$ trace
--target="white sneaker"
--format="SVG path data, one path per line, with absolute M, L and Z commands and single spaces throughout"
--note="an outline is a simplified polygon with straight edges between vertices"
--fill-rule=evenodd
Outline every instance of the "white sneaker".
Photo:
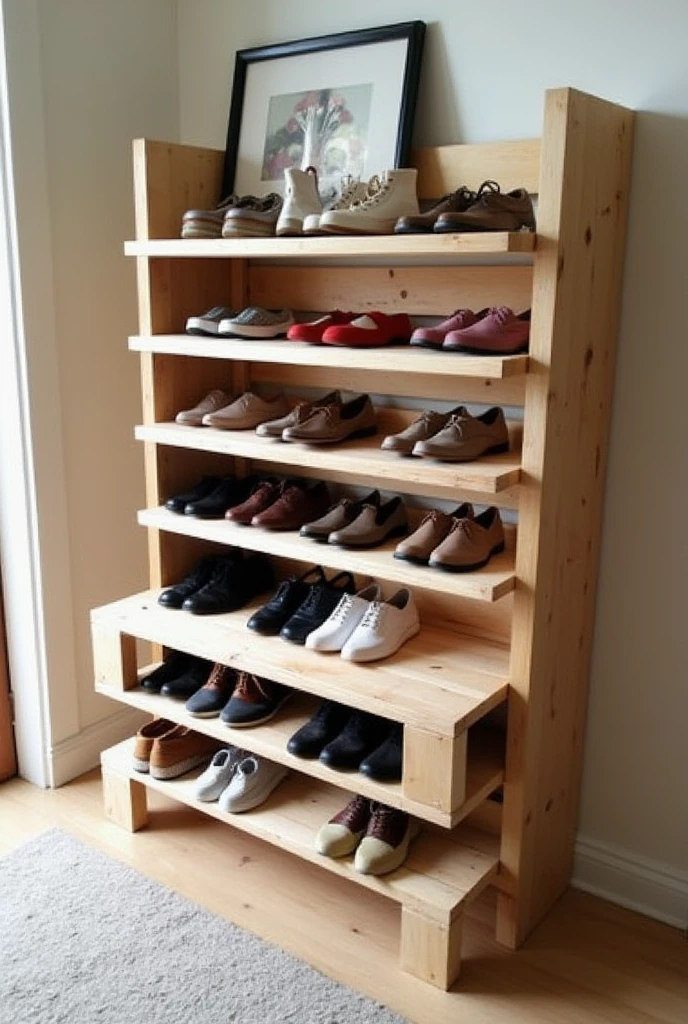
M 228 785 L 240 761 L 247 756 L 247 752 L 234 746 L 221 749 L 217 752 L 204 772 L 197 779 L 195 785 L 195 795 L 198 800 L 206 802 L 216 801 Z
M 317 651 L 340 651 L 363 618 L 370 607 L 371 602 L 380 601 L 381 595 L 380 587 L 376 584 L 371 584 L 354 595 L 344 594 L 330 616 L 317 628 L 306 637 L 306 647 Z
M 285 185 L 284 203 L 276 225 L 276 232 L 278 236 L 302 234 L 304 218 L 310 215 L 320 215 L 322 211 L 322 202 L 318 193 L 317 173 L 314 168 L 310 167 L 304 171 L 296 169 L 286 169 L 284 173 Z
M 288 773 L 288 769 L 281 765 L 255 755 L 249 755 L 240 761 L 228 785 L 220 795 L 219 806 L 222 811 L 234 813 L 250 810 L 262 804 Z
M 403 216 L 415 216 L 420 213 L 416 191 L 417 170 L 413 168 L 405 169 L 390 170 L 384 173 L 382 179 L 375 177 L 369 182 L 366 195 L 363 199 L 357 200 L 346 210 L 335 210 L 323 214 L 320 220 L 320 230 L 327 233 L 362 234 L 393 234 L 396 219 Z
M 320 229 L 320 220 L 324 212 L 347 210 L 353 202 L 366 196 L 368 188 L 367 183 L 348 175 L 342 179 L 341 188 L 341 193 L 332 200 L 325 210 L 319 213 L 310 214 L 304 218 L 302 230 L 304 235 L 317 235 L 322 233 Z
M 341 657 L 345 660 L 356 662 L 367 662 L 387 657 L 394 653 L 409 639 L 420 631 L 420 621 L 411 590 L 402 587 L 388 601 L 378 601 L 371 604 L 360 622 L 341 650 Z

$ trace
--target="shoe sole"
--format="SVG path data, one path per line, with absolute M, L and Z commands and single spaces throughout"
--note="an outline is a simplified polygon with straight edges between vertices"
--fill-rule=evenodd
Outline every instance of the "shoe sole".
M 340 347 L 363 348 L 370 348 L 389 347 L 397 345 L 409 345 L 409 338 L 393 338 L 381 340 L 367 341 L 365 339 L 345 340 L 328 340 L 324 339 L 322 343 L 329 346 Z
M 192 336 L 209 337 L 216 337 L 218 334 L 217 328 L 213 329 L 211 327 L 205 328 L 201 326 L 187 326 L 185 329 L 185 333 Z
M 193 711 L 187 708 L 188 714 L 195 718 L 203 719 L 207 719 L 215 717 L 218 717 L 221 711 L 221 708 L 213 711 Z
M 408 531 L 408 527 L 397 527 L 381 538 L 372 542 L 361 543 L 357 543 L 349 541 L 336 541 L 328 538 L 328 543 L 335 545 L 344 549 L 356 549 L 361 550 L 372 549 L 380 546 L 390 539 L 407 536 Z
M 420 624 L 411 628 L 407 629 L 399 640 L 398 645 L 392 650 L 381 653 L 375 653 L 368 657 L 346 657 L 342 651 L 341 657 L 344 661 L 357 662 L 362 663 L 382 660 L 389 657 L 398 652 L 407 641 L 420 632 Z
M 292 323 L 287 321 L 287 323 L 277 324 L 273 326 L 240 326 L 236 328 L 222 330 L 218 332 L 221 337 L 237 338 L 242 339 L 274 339 L 279 337 L 285 335 Z
M 474 456 L 463 458 L 459 455 L 428 453 L 412 453 L 424 458 L 433 458 L 445 462 L 471 462 L 490 454 L 500 454 L 510 451 L 509 442 L 493 446 Z
M 515 348 L 507 349 L 474 346 L 462 345 L 441 345 L 442 350 L 446 352 L 458 352 L 466 354 L 493 356 L 502 356 L 528 353 L 529 343 L 525 342 Z
M 377 426 L 365 428 L 355 431 L 343 437 L 333 438 L 307 438 L 285 437 L 283 436 L 283 440 L 292 443 L 319 444 L 334 444 L 342 442 L 376 435 L 378 432 Z
M 150 774 L 152 778 L 165 781 L 182 776 L 207 760 L 211 758 L 211 753 L 196 755 L 174 765 L 161 767 L 150 765 Z
M 423 340 L 416 340 L 412 339 L 409 344 L 413 347 L 418 347 L 436 350 L 442 350 L 443 346 L 443 340 L 438 342 Z
M 429 556 L 425 558 L 395 552 L 393 556 L 394 558 L 408 562 L 412 564 L 427 566 L 429 562 Z
M 449 572 L 458 573 L 472 572 L 480 569 L 486 566 L 494 555 L 504 552 L 505 546 L 503 542 L 494 547 L 486 558 L 479 562 L 468 565 L 455 565 L 447 564 L 436 561 L 428 561 L 429 568 L 434 568 Z
M 283 218 L 280 225 L 279 221 L 275 234 L 280 237 L 291 236 L 299 236 L 303 235 L 303 220 L 296 218 Z
M 224 719 L 221 719 L 224 725 L 233 728 L 248 728 L 262 724 L 272 719 L 282 707 L 291 694 L 287 694 L 284 698 L 278 705 L 267 714 L 261 718 L 252 719 L 251 721 L 237 722 L 231 722 Z
M 135 771 L 142 773 L 149 773 L 149 761 L 145 761 L 137 758 L 133 758 L 132 765 Z

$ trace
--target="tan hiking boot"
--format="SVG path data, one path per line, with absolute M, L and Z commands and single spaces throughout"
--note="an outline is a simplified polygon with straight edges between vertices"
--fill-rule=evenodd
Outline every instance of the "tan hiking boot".
M 504 550 L 504 532 L 499 510 L 495 507 L 490 507 L 473 518 L 464 518 L 455 520 L 447 536 L 431 554 L 428 565 L 452 572 L 464 572 L 476 570 L 486 565 L 493 555 Z
M 472 517 L 474 513 L 473 506 L 469 503 L 463 503 L 452 514 L 447 514 L 439 510 L 433 510 L 423 517 L 418 527 L 411 535 L 400 542 L 395 549 L 394 557 L 403 560 L 416 564 L 426 565 L 432 553 L 449 533 L 456 519 Z
M 471 461 L 485 454 L 494 454 L 509 451 L 509 438 L 503 411 L 500 407 L 493 407 L 477 417 L 473 417 L 465 407 L 459 407 L 456 413 L 451 416 L 446 426 L 431 438 L 419 442 L 414 446 L 413 454 L 451 462 Z

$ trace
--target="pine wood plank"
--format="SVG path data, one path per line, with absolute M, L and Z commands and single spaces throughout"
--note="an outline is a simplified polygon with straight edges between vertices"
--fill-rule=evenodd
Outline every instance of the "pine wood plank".
M 394 873 L 381 877 L 363 875 L 353 870 L 351 858 L 333 859 L 320 856 L 313 847 L 317 830 L 347 802 L 338 788 L 293 773 L 282 782 L 263 805 L 249 812 L 231 815 L 221 811 L 217 803 L 203 803 L 194 796 L 194 782 L 200 773 L 200 768 L 179 779 L 161 781 L 134 771 L 132 761 L 134 738 L 107 749 L 101 756 L 104 774 L 111 773 L 167 795 L 192 808 L 279 847 L 309 862 L 413 909 L 440 923 L 448 923 L 476 891 L 498 874 L 495 838 L 466 828 L 466 846 L 458 846 L 458 835 L 453 843 L 437 834 L 420 834 L 414 842 L 405 865 Z
M 181 228 L 181 214 L 191 208 L 212 209 L 218 201 L 222 178 L 224 155 L 221 151 L 143 139 L 133 140 L 133 154 L 136 230 L 137 239 L 177 237 Z
M 405 373 L 445 376 L 452 378 L 475 377 L 497 380 L 526 374 L 528 366 L 528 355 L 499 356 L 495 357 L 441 352 L 407 346 L 364 350 L 277 340 L 256 341 L 226 338 L 204 338 L 180 334 L 173 335 L 133 336 L 129 338 L 129 347 L 132 351 L 161 353 L 173 355 L 307 367 L 324 367 L 336 369 L 354 369 L 366 372 Z
M 384 579 L 449 595 L 491 602 L 497 600 L 514 589 L 515 583 L 513 546 L 492 558 L 488 566 L 473 573 L 449 573 L 397 559 L 393 555 L 397 540 L 390 541 L 375 549 L 358 551 L 341 548 L 334 545 L 317 543 L 294 532 L 273 531 L 237 525 L 225 520 L 204 520 L 176 514 L 161 507 L 138 511 L 138 520 L 141 525 L 223 544 L 236 546 L 309 563 L 315 562 L 326 567 L 349 570 L 357 574 Z
M 469 463 L 443 463 L 417 458 L 404 458 L 380 451 L 380 435 L 337 446 L 310 446 L 284 443 L 259 437 L 252 431 L 222 431 L 210 428 L 197 428 L 171 423 L 157 423 L 138 426 L 134 432 L 137 439 L 158 444 L 238 456 L 264 463 L 308 470 L 326 478 L 373 482 L 388 489 L 398 489 L 406 493 L 425 493 L 456 498 L 464 493 L 477 492 L 494 496 L 494 503 L 514 507 L 515 494 L 501 494 L 519 483 L 521 474 L 519 451 L 486 457 Z
M 157 603 L 157 591 L 147 591 L 92 611 L 91 620 L 97 631 L 110 630 L 254 672 L 298 689 L 450 737 L 469 727 L 506 698 L 508 649 L 471 637 L 423 626 L 421 632 L 390 658 L 371 665 L 347 663 L 336 655 L 330 657 L 275 638 L 258 636 L 246 628 L 246 621 L 262 601 L 239 611 L 223 615 L 197 616 L 165 608 Z
M 415 149 L 412 154 L 412 166 L 418 167 L 418 194 L 423 199 L 435 199 L 464 184 L 475 191 L 486 178 L 499 181 L 503 192 L 524 186 L 531 193 L 538 193 L 542 144 L 540 139 L 527 139 L 473 144 L 463 144 Z
M 468 730 L 465 795 L 462 803 L 454 811 L 446 811 L 415 799 L 404 791 L 404 784 L 377 782 L 361 774 L 333 770 L 316 760 L 298 758 L 288 752 L 287 743 L 291 735 L 309 719 L 319 704 L 319 699 L 309 694 L 295 692 L 272 721 L 252 729 L 237 729 L 227 726 L 218 719 L 197 719 L 185 710 L 183 702 L 147 692 L 138 687 L 122 691 L 106 683 L 96 682 L 97 692 L 156 717 L 162 717 L 216 738 L 226 743 L 238 746 L 329 784 L 400 809 L 445 828 L 452 828 L 472 812 L 503 782 L 503 739 L 493 731 L 475 726 Z
M 312 259 L 349 257 L 359 261 L 368 257 L 391 256 L 397 258 L 437 257 L 450 259 L 460 256 L 486 255 L 505 258 L 511 255 L 526 256 L 536 249 L 536 236 L 533 231 L 491 232 L 432 234 L 418 236 L 392 235 L 366 236 L 338 236 L 249 239 L 183 239 L 175 237 L 125 242 L 124 253 L 130 256 L 165 257 L 206 257 L 278 258 Z

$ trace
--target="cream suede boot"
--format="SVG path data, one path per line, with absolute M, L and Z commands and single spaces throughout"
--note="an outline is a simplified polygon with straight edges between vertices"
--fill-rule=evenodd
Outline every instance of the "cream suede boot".
M 320 231 L 328 233 L 359 234 L 392 234 L 397 218 L 405 216 L 413 216 L 420 213 L 416 191 L 417 170 L 412 168 L 386 171 L 381 179 L 375 177 L 369 182 L 367 194 L 363 199 L 355 201 L 347 210 L 338 210 L 324 213 L 320 219 Z
M 276 227 L 276 235 L 281 236 L 302 234 L 304 218 L 309 215 L 322 214 L 322 203 L 318 192 L 317 173 L 312 166 L 303 171 L 296 169 L 286 169 L 284 173 L 285 179 L 285 193 L 283 206 Z

